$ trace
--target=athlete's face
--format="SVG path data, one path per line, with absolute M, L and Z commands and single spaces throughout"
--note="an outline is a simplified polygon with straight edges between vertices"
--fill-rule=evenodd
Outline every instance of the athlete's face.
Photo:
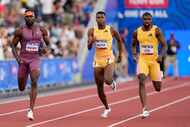
M 34 15 L 25 15 L 24 20 L 25 18 L 25 21 L 28 26 L 32 26 L 34 23 L 35 19 Z
M 105 15 L 103 14 L 97 14 L 96 17 L 96 21 L 98 25 L 102 25 L 105 24 Z
M 149 15 L 145 15 L 147 16 L 143 16 L 143 24 L 145 28 L 146 26 L 146 28 L 151 26 L 152 24 L 152 17 Z

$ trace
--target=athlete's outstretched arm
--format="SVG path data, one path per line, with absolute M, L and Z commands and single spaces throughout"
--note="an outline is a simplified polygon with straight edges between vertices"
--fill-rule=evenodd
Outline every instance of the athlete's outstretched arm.
M 93 33 L 94 29 L 92 28 L 91 27 L 88 31 L 88 50 L 90 50 L 91 49 L 94 42 L 95 42 L 95 38 Z
M 112 36 L 115 37 L 116 41 L 117 39 L 119 53 L 118 60 L 117 62 L 121 62 L 122 55 L 123 49 L 124 48 L 123 45 L 123 41 L 119 33 L 112 27 L 111 28 Z
M 12 42 L 10 42 L 10 45 L 12 49 L 12 52 L 14 56 L 16 59 L 16 60 L 18 63 L 19 65 L 21 62 L 21 60 L 16 50 L 16 47 L 18 43 L 21 39 L 21 34 L 22 36 L 21 29 L 17 29 L 14 34 L 14 36 Z
M 162 57 L 166 55 L 167 47 L 167 45 L 164 37 L 160 29 L 158 27 L 156 30 L 156 36 L 158 40 L 161 44 L 161 52 L 159 56 L 158 61 L 161 61 Z
M 132 39 L 132 51 L 133 59 L 136 63 L 137 59 L 137 57 L 136 59 L 137 55 L 136 49 L 138 42 L 137 35 L 137 31 L 134 31 Z

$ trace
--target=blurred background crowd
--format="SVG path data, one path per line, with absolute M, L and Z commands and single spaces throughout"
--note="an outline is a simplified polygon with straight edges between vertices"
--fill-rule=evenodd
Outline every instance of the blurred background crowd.
M 14 33 L 17 27 L 24 24 L 23 12 L 28 8 L 34 9 L 37 23 L 44 26 L 48 29 L 50 37 L 51 43 L 51 50 L 47 57 L 50 58 L 54 58 L 61 57 L 65 58 L 70 57 L 76 57 L 78 52 L 80 42 L 83 36 L 85 28 L 90 20 L 90 14 L 92 13 L 97 1 L 98 0 L 0 0 L 0 56 L 0 60 L 5 60 L 13 58 L 9 44 L 11 41 Z
M 67 62 L 65 58 L 72 58 L 73 62 L 78 65 L 80 72 L 82 81 L 92 81 L 93 79 L 92 58 L 93 60 L 94 50 L 87 51 L 86 45 L 86 33 L 89 28 L 93 26 L 96 21 L 94 14 L 98 11 L 103 9 L 106 13 L 106 22 L 111 25 L 119 31 L 124 43 L 125 50 L 123 55 L 123 59 L 122 63 L 116 65 L 115 78 L 121 77 L 125 79 L 136 74 L 136 65 L 132 58 L 131 46 L 132 34 L 134 30 L 142 24 L 141 18 L 141 14 L 146 11 L 150 12 L 153 16 L 153 23 L 161 28 L 167 41 L 168 47 L 167 56 L 164 60 L 163 64 L 168 72 L 165 75 L 172 75 L 174 71 L 176 77 L 190 75 L 190 70 L 183 67 L 185 66 L 190 69 L 190 54 L 189 56 L 190 47 L 189 43 L 190 25 L 188 21 L 190 7 L 186 6 L 190 2 L 186 0 L 180 0 L 183 2 L 178 2 L 178 0 L 162 0 L 159 4 L 156 2 L 150 3 L 128 0 L 0 0 L 0 62 L 12 62 L 6 60 L 14 59 L 11 49 L 9 45 L 13 37 L 13 35 L 17 27 L 24 24 L 24 19 L 23 14 L 26 9 L 31 8 L 34 10 L 36 17 L 36 22 L 45 27 L 48 31 L 50 36 L 51 48 L 49 53 L 44 57 L 49 58 L 46 62 L 48 63 L 52 60 L 55 67 L 54 58 L 64 58 L 63 61 Z M 6 70 L 4 66 L 0 64 L 0 76 L 4 75 L 4 79 L 0 77 L 0 81 L 5 81 L 7 75 L 11 72 L 5 72 Z M 113 45 L 113 50 L 117 53 L 116 49 L 117 45 Z M 65 68 L 72 68 L 68 62 Z M 12 68 L 12 63 L 6 68 Z M 172 11 L 177 9 L 179 10 L 174 13 Z M 20 46 L 19 45 L 17 50 L 19 51 Z M 69 76 L 74 77 L 71 73 Z M 179 18 L 181 22 L 177 22 Z M 170 67 L 173 66 L 174 70 Z

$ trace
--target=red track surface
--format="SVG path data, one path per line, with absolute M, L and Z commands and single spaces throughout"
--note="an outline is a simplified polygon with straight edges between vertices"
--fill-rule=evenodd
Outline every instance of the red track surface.
M 107 119 L 100 118 L 100 114 L 104 109 L 97 96 L 95 87 L 90 88 L 86 89 L 82 89 L 70 92 L 64 93 L 43 97 L 38 98 L 35 111 L 35 121 L 29 121 L 26 117 L 26 109 L 29 101 L 18 101 L 2 104 L 0 104 L 0 127 L 34 127 L 38 126 L 43 127 L 190 127 L 190 112 L 189 108 L 190 104 L 190 78 L 184 78 L 176 80 L 171 79 L 167 78 L 163 83 L 163 88 L 160 93 L 156 93 L 153 88 L 151 84 L 147 82 L 146 86 L 148 95 L 148 103 L 149 109 L 151 112 L 151 116 L 145 119 L 141 119 L 139 115 L 141 112 L 141 108 L 140 101 L 138 95 L 138 86 L 137 81 L 131 81 L 124 84 L 119 84 L 117 92 L 112 92 L 110 88 L 106 87 L 106 92 L 112 111 Z

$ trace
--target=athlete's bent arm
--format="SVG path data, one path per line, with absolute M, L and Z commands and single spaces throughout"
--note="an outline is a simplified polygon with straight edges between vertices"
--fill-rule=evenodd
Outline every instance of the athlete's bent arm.
M 21 39 L 21 30 L 19 29 L 17 29 L 14 34 L 14 36 L 12 42 L 11 41 L 10 45 L 12 49 L 12 52 L 14 56 L 16 59 L 16 60 L 18 63 L 19 65 L 21 62 L 21 60 L 16 50 L 16 47 L 18 43 Z
M 40 29 L 42 33 L 43 39 L 47 46 L 51 45 L 50 44 L 50 40 L 48 35 L 48 31 L 43 27 L 40 28 Z
M 95 41 L 95 39 L 93 33 L 93 28 L 90 28 L 88 32 L 88 50 L 90 50 L 91 49 L 93 44 Z
M 44 48 L 43 46 L 41 52 L 44 54 L 48 53 L 48 51 L 50 48 L 50 40 L 48 35 L 48 31 L 43 27 L 40 27 L 41 33 L 42 31 L 42 36 L 46 46 Z
M 158 27 L 156 30 L 156 36 L 158 40 L 161 44 L 161 52 L 159 56 L 158 61 L 161 61 L 162 57 L 164 57 L 166 54 L 167 49 L 167 45 L 164 37 L 160 29 Z
M 132 51 L 133 59 L 136 63 L 137 59 L 136 56 L 137 58 L 136 47 L 138 42 L 137 37 L 137 31 L 134 31 L 132 39 Z
M 124 48 L 123 45 L 123 41 L 121 37 L 117 31 L 112 27 L 111 28 L 112 36 L 115 37 L 116 41 L 117 39 L 119 53 L 118 60 L 117 62 L 121 62 L 122 55 L 123 49 Z

